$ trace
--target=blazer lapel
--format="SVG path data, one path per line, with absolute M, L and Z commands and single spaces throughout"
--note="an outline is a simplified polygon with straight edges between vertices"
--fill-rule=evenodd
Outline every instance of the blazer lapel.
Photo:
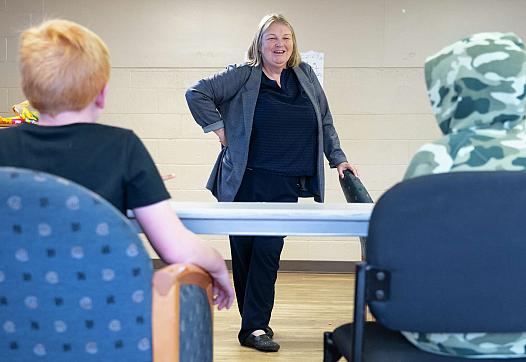
M 243 114 L 244 124 L 247 131 L 247 136 L 250 138 L 251 131 L 252 127 L 254 114 L 260 87 L 262 70 L 260 66 L 254 67 L 248 80 L 245 85 L 245 88 L 242 92 Z
M 322 127 L 321 118 L 320 108 L 319 106 L 318 99 L 314 96 L 315 92 L 314 87 L 312 83 L 308 78 L 304 71 L 298 66 L 293 68 L 296 75 L 301 86 L 306 93 L 312 104 L 314 108 L 317 117 L 318 125 L 320 132 Z

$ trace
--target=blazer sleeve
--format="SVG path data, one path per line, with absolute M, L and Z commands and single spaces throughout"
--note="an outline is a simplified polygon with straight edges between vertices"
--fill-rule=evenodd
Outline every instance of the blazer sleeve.
M 208 78 L 201 79 L 187 90 L 185 96 L 191 113 L 195 120 L 203 129 L 204 133 L 224 128 L 224 124 L 220 110 L 222 104 L 232 99 L 243 86 L 249 77 L 251 70 L 249 66 L 245 65 L 242 66 L 230 65 L 223 71 L 215 74 Z
M 323 138 L 323 146 L 325 155 L 329 161 L 330 168 L 334 168 L 339 164 L 347 161 L 346 155 L 341 148 L 339 138 L 333 123 L 333 119 L 329 108 L 328 101 L 321 85 L 316 75 L 311 67 L 305 63 L 305 70 L 309 79 L 312 81 L 316 96 L 317 96 L 321 114 Z

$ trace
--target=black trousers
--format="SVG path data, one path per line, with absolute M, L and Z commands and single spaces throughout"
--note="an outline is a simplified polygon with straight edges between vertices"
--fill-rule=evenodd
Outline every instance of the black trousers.
M 274 303 L 275 287 L 280 257 L 284 242 L 284 236 L 230 236 L 230 241 L 234 284 L 239 311 L 242 318 L 241 328 L 237 338 L 242 343 L 253 331 L 266 328 L 269 324 Z M 298 202 L 299 177 L 277 175 L 257 170 L 246 169 L 241 185 L 235 198 L 236 202 Z

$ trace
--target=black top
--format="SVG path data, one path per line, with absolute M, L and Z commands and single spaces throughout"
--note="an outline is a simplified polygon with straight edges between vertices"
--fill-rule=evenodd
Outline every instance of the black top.
M 171 198 L 151 157 L 142 142 L 131 130 L 91 123 L 76 123 L 63 126 L 41 126 L 30 124 L 24 124 L 6 129 L 0 131 L 0 166 L 7 166 L 25 168 L 51 173 L 73 181 L 91 190 L 105 198 L 123 213 L 128 209 L 150 205 Z
M 301 87 L 296 75 L 292 69 L 288 68 L 281 72 L 281 89 L 275 81 L 270 79 L 263 73 L 258 97 L 255 109 L 249 151 L 247 167 L 289 176 L 313 176 L 316 171 L 316 155 L 318 131 L 317 119 L 314 108 L 307 95 Z

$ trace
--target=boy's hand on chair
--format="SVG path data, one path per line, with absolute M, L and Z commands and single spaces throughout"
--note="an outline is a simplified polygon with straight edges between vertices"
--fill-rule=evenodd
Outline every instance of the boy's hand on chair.
M 229 309 L 232 305 L 234 300 L 234 292 L 226 266 L 223 261 L 224 267 L 219 271 L 215 273 L 211 273 L 213 280 L 213 286 L 212 290 L 213 296 L 213 303 L 218 306 L 218 310 L 225 308 Z

